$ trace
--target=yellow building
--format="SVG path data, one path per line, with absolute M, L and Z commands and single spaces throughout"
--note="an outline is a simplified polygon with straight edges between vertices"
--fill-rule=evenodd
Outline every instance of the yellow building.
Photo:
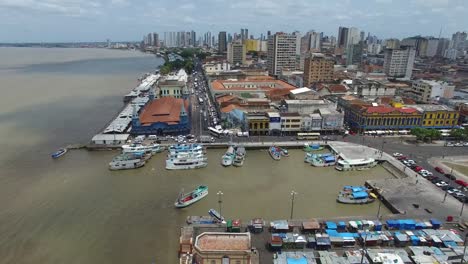
M 252 249 L 250 233 L 234 233 L 212 232 L 204 232 L 196 237 L 194 248 L 194 256 L 195 263 L 212 264 L 222 264 L 226 263 L 233 264 L 251 264 L 258 263 L 258 252 Z
M 417 109 L 422 113 L 423 113 L 423 117 L 421 126 L 424 128 L 432 128 L 443 129 L 452 128 L 457 125 L 459 117 L 459 112 L 451 108 L 444 105 L 420 104 L 410 106 Z
M 257 114 L 253 114 L 249 113 L 246 117 L 250 135 L 264 135 L 268 134 L 269 130 L 269 118 L 263 113 Z
M 246 47 L 247 52 L 248 51 L 259 51 L 260 43 L 260 41 L 259 40 L 251 39 L 246 39 L 245 41 L 244 39 L 244 43 Z

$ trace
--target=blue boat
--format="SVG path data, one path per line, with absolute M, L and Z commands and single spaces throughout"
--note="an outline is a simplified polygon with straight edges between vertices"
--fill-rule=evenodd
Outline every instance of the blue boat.
M 218 212 L 214 209 L 210 209 L 208 212 L 210 216 L 214 217 L 216 219 L 221 222 L 225 222 L 223 221 L 225 220 L 223 216 L 221 216 L 219 212 Z
M 54 159 L 56 159 L 62 156 L 67 153 L 67 149 L 65 148 L 61 148 L 63 149 L 60 149 L 57 151 L 51 154 L 51 157 Z

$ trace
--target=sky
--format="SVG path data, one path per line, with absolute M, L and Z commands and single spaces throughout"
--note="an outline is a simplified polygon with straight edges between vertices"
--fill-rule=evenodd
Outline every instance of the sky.
M 67 42 L 90 41 L 128 41 L 141 40 L 144 34 L 151 32 L 162 33 L 166 31 L 186 31 L 195 30 L 200 37 L 206 31 L 217 32 L 221 31 L 240 32 L 240 28 L 249 28 L 249 35 L 259 36 L 269 30 L 273 32 L 281 31 L 286 32 L 313 30 L 336 36 L 339 26 L 354 27 L 382 38 L 401 38 L 418 35 L 427 36 L 438 36 L 442 27 L 442 37 L 450 37 L 455 31 L 468 31 L 468 0 L 462 0 L 245 0 L 63 0 L 0 0 L 0 42 Z

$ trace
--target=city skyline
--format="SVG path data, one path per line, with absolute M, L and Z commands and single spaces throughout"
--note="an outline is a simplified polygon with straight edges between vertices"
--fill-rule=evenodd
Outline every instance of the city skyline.
M 374 0 L 368 1 L 356 0 L 313 1 L 300 0 L 293 3 L 284 3 L 278 0 L 267 1 L 263 0 L 229 2 L 224 0 L 202 0 L 196 4 L 188 1 L 177 2 L 163 1 L 156 3 L 148 1 L 131 2 L 127 0 L 96 0 L 83 3 L 75 0 L 58 1 L 54 0 L 37 1 L 33 0 L 8 0 L 0 2 L 1 17 L 4 25 L 0 30 L 0 42 L 60 42 L 103 41 L 108 38 L 114 41 L 130 41 L 139 40 L 144 32 L 152 32 L 179 31 L 184 29 L 190 29 L 200 33 L 210 31 L 216 34 L 220 31 L 233 32 L 240 32 L 242 27 L 249 29 L 249 34 L 258 37 L 270 30 L 274 32 L 280 31 L 289 32 L 298 31 L 305 32 L 311 29 L 330 35 L 337 36 L 339 26 L 358 28 L 382 38 L 401 38 L 418 35 L 438 37 L 441 28 L 443 37 L 450 37 L 453 32 L 468 30 L 468 20 L 463 16 L 468 10 L 463 0 Z

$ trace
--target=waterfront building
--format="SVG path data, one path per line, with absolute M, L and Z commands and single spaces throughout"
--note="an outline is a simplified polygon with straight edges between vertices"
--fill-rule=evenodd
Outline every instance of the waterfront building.
M 409 79 L 411 78 L 414 62 L 415 55 L 415 51 L 413 47 L 409 46 L 402 46 L 397 49 L 386 49 L 384 53 L 384 71 L 387 76 L 391 78 L 402 78 Z
M 324 131 L 340 131 L 343 129 L 344 119 L 344 114 L 340 112 L 339 112 L 333 108 L 320 108 L 319 107 L 318 112 L 322 118 L 321 130 Z
M 153 135 L 176 134 L 188 134 L 190 130 L 189 104 L 188 100 L 168 96 L 153 100 L 146 105 L 138 116 L 137 111 L 135 110 L 132 117 L 132 128 L 131 133 L 135 135 Z
M 228 62 L 234 65 L 242 65 L 246 64 L 246 49 L 245 45 L 239 42 L 232 42 L 228 44 L 227 51 L 227 58 Z
M 377 81 L 370 80 L 364 79 L 357 79 L 353 81 L 353 86 L 354 94 L 360 97 L 373 97 L 390 96 L 394 96 L 396 92 L 396 88 L 394 87 L 389 87 L 384 84 L 384 83 Z
M 449 99 L 453 97 L 454 93 L 455 86 L 452 85 L 446 82 L 429 80 L 417 80 L 413 82 L 411 89 L 410 95 L 415 101 L 420 102 L 426 103 L 430 102 L 434 100 L 438 100 L 441 98 L 445 98 Z
M 267 135 L 269 132 L 269 118 L 266 114 L 262 112 L 263 113 L 247 113 L 246 118 L 246 120 L 250 136 L 251 135 Z
M 368 130 L 393 130 L 410 129 L 421 126 L 422 122 L 422 113 L 417 110 L 417 109 L 409 107 L 402 107 L 380 106 L 363 103 L 359 101 L 355 102 L 351 101 L 345 109 L 344 119 L 346 124 L 350 126 L 354 130 L 361 132 Z
M 322 129 L 322 116 L 318 113 L 314 113 L 307 115 L 303 115 L 302 118 L 301 131 L 321 131 Z
M 272 135 L 280 133 L 281 129 L 281 117 L 279 113 L 275 112 L 269 112 L 268 111 L 267 116 L 269 119 L 269 135 Z
M 168 75 L 160 79 L 157 84 L 158 94 L 161 97 L 165 97 L 169 96 L 177 98 L 188 98 L 189 94 L 189 91 L 186 84 L 187 79 L 187 75 L 184 70 L 180 70 L 177 74 L 172 75 Z
M 231 127 L 236 127 L 245 128 L 245 110 L 238 105 L 236 104 L 231 104 L 221 108 L 220 107 L 221 120 L 222 120 Z
M 455 127 L 458 123 L 459 117 L 459 113 L 454 109 L 444 105 L 422 104 L 416 105 L 407 105 L 408 107 L 412 107 L 416 109 L 423 114 L 422 122 L 421 127 L 426 128 L 447 129 Z
M 295 112 L 289 112 L 285 113 L 280 113 L 281 121 L 281 133 L 284 134 L 295 134 L 300 131 L 301 131 L 302 121 L 302 117 L 299 113 Z
M 312 53 L 309 57 L 305 58 L 304 63 L 304 86 L 309 87 L 314 83 L 319 82 L 329 82 L 333 80 L 334 68 L 334 60 L 330 58 L 325 57 L 325 55 L 318 53 Z
M 219 264 L 229 263 L 242 264 L 249 264 L 258 263 L 258 254 L 256 250 L 252 248 L 250 233 L 235 233 L 213 232 L 204 232 L 195 238 L 193 259 L 196 263 Z
M 281 103 L 281 109 L 283 109 L 287 112 L 291 112 L 298 113 L 302 115 L 306 115 L 311 114 L 317 111 L 318 109 L 323 108 L 331 108 L 333 107 L 333 103 L 329 101 L 321 99 L 322 100 L 283 100 Z
M 220 31 L 218 35 L 218 53 L 225 53 L 227 50 L 227 39 L 226 32 L 224 31 Z
M 267 65 L 268 71 L 270 75 L 279 75 L 282 70 L 295 70 L 297 67 L 297 57 L 300 52 L 300 35 L 296 33 L 291 34 L 280 32 L 276 33 L 276 34 L 269 36 L 268 40 L 267 57 Z

